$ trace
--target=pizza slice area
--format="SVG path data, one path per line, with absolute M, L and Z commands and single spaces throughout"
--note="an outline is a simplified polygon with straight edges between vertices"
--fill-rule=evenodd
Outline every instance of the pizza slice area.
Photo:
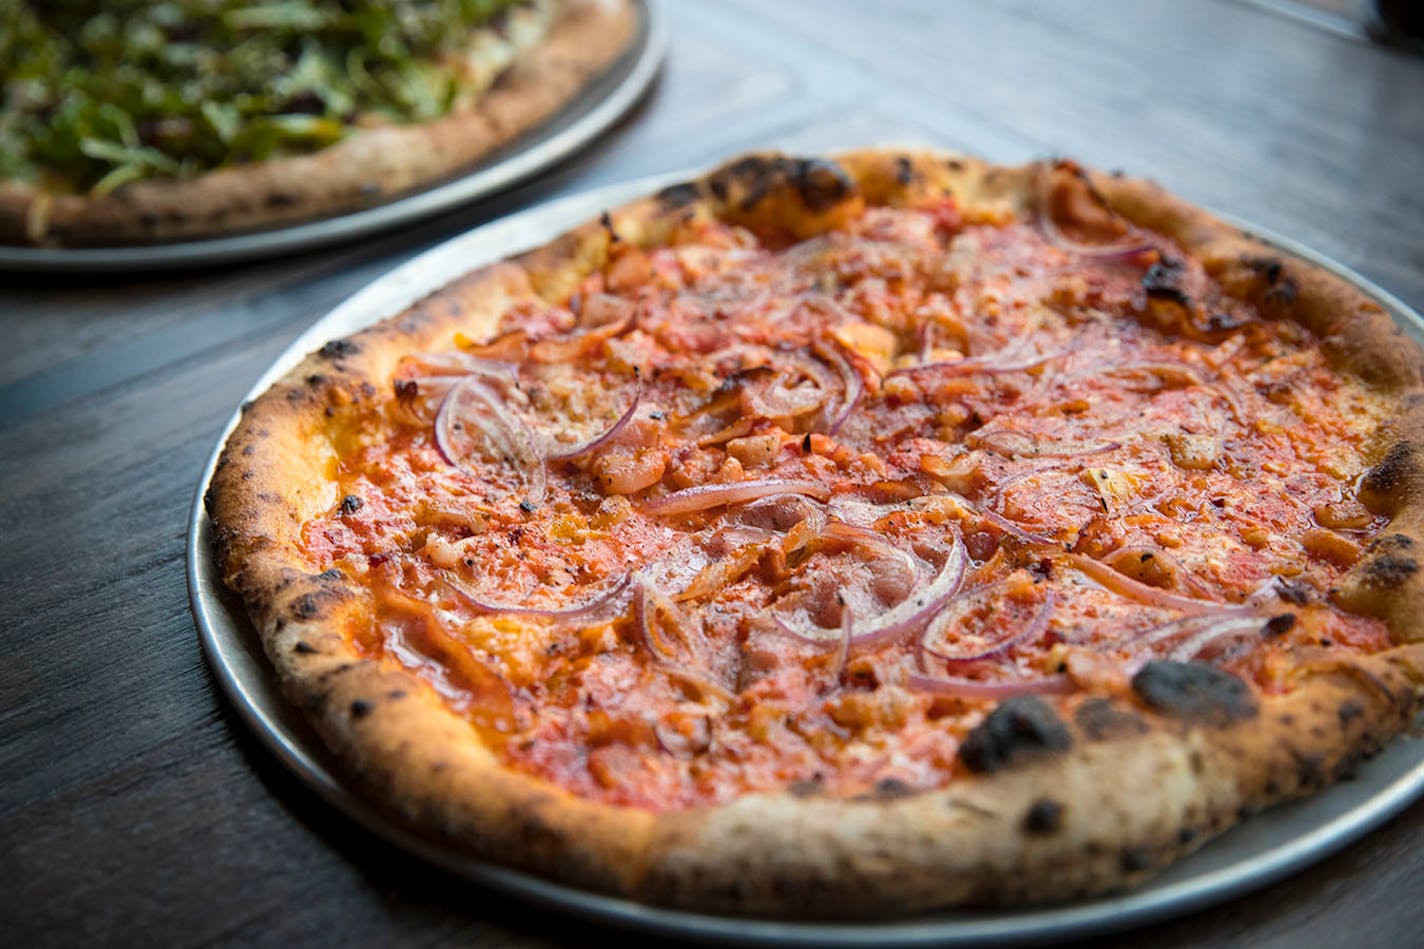
M 1318 338 L 1229 294 L 1174 241 L 1097 212 L 1062 171 L 1044 169 L 1034 215 L 963 204 L 950 195 L 866 210 L 811 236 L 690 216 L 655 248 L 614 239 L 607 263 L 564 293 L 511 306 L 493 334 L 401 360 L 376 408 L 336 433 L 340 501 L 301 529 L 311 571 L 337 570 L 372 592 L 369 624 L 353 633 L 359 651 L 422 675 L 498 749 L 506 763 L 593 800 L 663 810 L 726 802 L 752 791 L 811 787 L 842 797 L 945 786 L 976 765 L 976 738 L 998 701 L 1030 695 L 1068 711 L 1106 693 L 1136 701 L 1132 681 L 1156 659 L 1214 664 L 1268 694 L 1289 692 L 1313 665 L 1391 646 L 1384 623 L 1337 607 L 1331 592 L 1387 521 L 1355 496 L 1374 434 L 1394 409 L 1378 391 L 1332 368 Z

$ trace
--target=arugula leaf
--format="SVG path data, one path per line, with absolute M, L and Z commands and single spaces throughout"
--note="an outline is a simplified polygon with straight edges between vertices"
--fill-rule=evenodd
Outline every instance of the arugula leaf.
M 58 189 L 103 193 L 144 177 L 197 174 L 223 165 L 302 153 L 328 146 L 355 130 L 360 117 L 375 114 L 396 122 L 424 121 L 443 115 L 452 107 L 459 85 L 454 52 L 470 33 L 519 2 L 545 4 L 551 0 L 277 0 L 256 3 L 225 0 L 0 0 L 0 174 Z

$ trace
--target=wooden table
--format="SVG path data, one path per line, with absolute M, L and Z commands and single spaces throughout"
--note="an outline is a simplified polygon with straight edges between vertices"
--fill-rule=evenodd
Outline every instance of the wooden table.
M 357 288 L 434 243 L 515 208 L 611 181 L 712 162 L 743 149 L 771 145 L 810 150 L 857 143 L 925 141 L 1008 161 L 1058 153 L 1156 178 L 1187 197 L 1300 238 L 1424 310 L 1424 62 L 1374 48 L 1343 31 L 1281 14 L 1282 1 L 912 2 L 727 0 L 705 4 L 672 3 L 674 37 L 668 67 L 650 101 L 617 132 L 557 173 L 498 200 L 353 247 L 211 272 L 96 279 L 0 277 L 5 347 L 0 356 L 0 771 L 0 933 L 5 944 L 466 944 L 478 940 L 522 946 L 587 941 L 600 933 L 441 875 L 336 817 L 259 747 L 218 694 L 200 653 L 184 587 L 183 531 L 199 472 L 228 414 L 262 370 L 303 328 Z M 1424 805 L 1419 805 L 1337 856 L 1246 899 L 1120 938 L 1123 945 L 1418 945 L 1424 872 Z

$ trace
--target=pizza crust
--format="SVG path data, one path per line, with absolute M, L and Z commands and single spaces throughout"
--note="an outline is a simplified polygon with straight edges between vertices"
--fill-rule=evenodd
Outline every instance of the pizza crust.
M 546 120 L 570 101 L 628 47 L 637 28 L 637 16 L 629 0 L 571 0 L 542 42 L 514 64 L 471 108 L 428 123 L 363 130 L 328 148 L 306 155 L 218 169 L 188 180 L 140 180 L 102 197 L 46 194 L 23 182 L 0 182 L 0 242 L 77 246 L 94 246 L 213 237 L 281 225 L 373 206 L 457 173 Z
M 1376 465 L 1362 482 L 1362 497 L 1393 521 L 1337 593 L 1342 605 L 1385 617 L 1398 645 L 1378 655 L 1341 660 L 1309 671 L 1289 694 L 1266 697 L 1204 663 L 1151 663 L 1135 678 L 1132 701 L 1076 696 L 1059 712 L 1036 698 L 1003 701 L 964 743 L 964 772 L 941 790 L 908 793 L 892 785 L 853 801 L 787 791 L 750 795 L 726 806 L 663 813 L 588 802 L 544 781 L 504 768 L 467 721 L 449 711 L 432 688 L 411 672 L 356 655 L 342 632 L 370 609 L 361 590 L 340 576 L 305 574 L 295 547 L 301 523 L 335 504 L 335 488 L 324 475 L 328 427 L 376 400 L 402 354 L 451 346 L 455 332 L 487 336 L 510 301 L 537 296 L 559 297 L 606 258 L 615 240 L 654 245 L 687 216 L 719 216 L 806 237 L 874 203 L 897 203 L 949 189 L 979 214 L 1022 214 L 1031 198 L 1034 168 L 1000 168 L 960 156 L 866 150 L 824 160 L 755 155 L 610 213 L 529 254 L 477 271 L 386 322 L 321 349 L 249 407 L 220 459 L 207 500 L 224 577 L 242 595 L 285 689 L 368 793 L 414 827 L 477 854 L 589 889 L 693 909 L 819 917 L 866 917 L 956 905 L 1013 904 L 1097 894 L 1136 884 L 1256 810 L 1318 790 L 1414 723 L 1424 702 L 1424 634 L 1416 623 L 1424 591 L 1411 550 L 1424 541 L 1424 464 L 1421 460 L 1420 351 L 1407 341 L 1378 342 L 1394 326 L 1372 301 L 1340 279 L 1292 258 L 1278 261 L 1296 291 L 1272 313 L 1328 331 L 1340 366 L 1401 397 L 1409 408 L 1380 434 Z M 1218 275 L 1262 274 L 1254 259 L 1277 253 L 1141 181 L 1090 177 L 1115 212 L 1165 233 L 1206 256 Z M 1272 281 L 1252 277 L 1242 293 L 1268 294 Z

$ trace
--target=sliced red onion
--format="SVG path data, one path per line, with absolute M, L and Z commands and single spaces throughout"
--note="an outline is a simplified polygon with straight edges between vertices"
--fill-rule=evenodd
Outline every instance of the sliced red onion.
M 922 589 L 914 591 L 896 606 L 884 612 L 872 622 L 856 630 L 850 641 L 851 648 L 874 648 L 893 641 L 916 630 L 940 611 L 958 593 L 964 578 L 967 558 L 962 539 L 956 530 L 952 535 L 953 543 L 943 565 L 933 581 Z
M 1003 352 L 974 357 L 926 362 L 893 370 L 886 374 L 885 378 L 931 370 L 936 370 L 953 375 L 990 374 L 1023 371 L 1035 368 L 1069 354 L 1071 350 L 1066 348 L 1045 353 L 1020 354 L 1016 346 L 1013 352 Z
M 1033 642 L 1041 638 L 1048 628 L 1056 603 L 1055 591 L 1049 590 L 1041 607 L 1031 620 L 1018 630 L 1009 634 L 993 645 L 969 651 L 948 649 L 932 645 L 932 641 L 943 633 L 954 617 L 953 613 L 945 611 L 930 624 L 921 640 L 921 646 L 924 652 L 955 664 L 973 662 L 999 655 L 1020 644 Z
M 712 508 L 741 503 L 778 494 L 799 494 L 825 501 L 830 497 L 830 488 L 824 484 L 808 480 L 772 478 L 721 484 L 700 485 L 672 492 L 643 502 L 643 509 L 650 514 L 669 516 L 696 512 Z
M 631 581 L 633 624 L 641 642 L 651 655 L 656 666 L 666 673 L 689 683 L 728 702 L 736 698 L 730 691 L 713 681 L 705 674 L 688 666 L 663 645 L 655 631 L 656 611 L 661 609 L 679 620 L 681 615 L 676 606 L 645 577 L 638 573 Z
M 662 643 L 655 630 L 656 610 L 662 609 L 673 615 L 678 615 L 675 605 L 664 595 L 643 575 L 638 574 L 633 577 L 632 607 L 634 628 L 639 634 L 642 644 L 658 661 L 671 662 L 675 661 L 673 655 Z
M 816 521 L 817 534 L 826 517 L 824 509 L 815 501 L 801 494 L 784 493 L 769 495 L 746 506 L 735 516 L 738 522 L 752 529 L 760 529 L 781 534 L 788 532 L 804 521 L 811 519 Z
M 547 477 L 544 460 L 534 449 L 534 436 L 519 416 L 510 411 L 504 400 L 478 377 L 471 374 L 460 380 L 448 393 L 437 414 L 434 426 L 436 444 L 444 459 L 450 464 L 472 474 L 479 474 L 469 467 L 463 455 L 454 444 L 456 427 L 461 425 L 472 424 L 489 439 L 491 446 L 496 449 L 510 462 L 521 462 L 529 475 L 528 500 L 532 503 L 541 503 L 547 491 Z M 484 411 L 477 414 L 462 410 L 461 402 L 467 399 L 483 405 Z
M 604 614 L 614 615 L 623 611 L 631 594 L 632 571 L 623 574 L 608 590 L 581 604 L 562 608 L 540 608 L 511 604 L 504 604 L 488 601 L 469 589 L 461 582 L 447 576 L 442 577 L 445 583 L 478 612 L 489 614 L 509 614 L 563 620 L 585 619 L 593 620 Z
M 429 376 L 479 375 L 511 382 L 516 381 L 516 368 L 513 364 L 499 360 L 475 356 L 461 351 L 447 351 L 435 353 L 427 353 L 408 358 L 406 362 L 413 365 Z
M 628 407 L 612 426 L 599 435 L 581 444 L 550 453 L 545 457 L 552 461 L 567 461 L 592 452 L 608 444 L 629 424 L 640 404 L 642 392 L 641 380 L 636 385 L 634 398 Z
M 1267 620 L 1266 617 L 1254 615 L 1233 615 L 1219 618 L 1208 624 L 1172 650 L 1168 655 L 1169 661 L 1184 662 L 1194 659 L 1214 643 L 1226 638 L 1236 638 L 1246 634 L 1260 635 Z
M 1040 162 L 1035 171 L 1035 197 L 1033 218 L 1036 225 L 1047 242 L 1063 250 L 1081 257 L 1110 261 L 1128 260 L 1155 249 L 1151 243 L 1140 239 L 1122 241 L 1114 244 L 1096 245 L 1074 241 L 1062 233 L 1052 215 L 1050 183 L 1052 168 L 1050 162 Z
M 819 531 L 818 540 L 830 540 L 861 548 L 879 555 L 883 559 L 893 561 L 901 571 L 907 574 L 912 584 L 919 574 L 920 568 L 915 558 L 908 552 L 889 542 L 885 537 L 871 529 L 852 525 L 839 521 L 830 521 Z
M 839 682 L 848 661 L 850 644 L 854 623 L 854 615 L 850 606 L 846 605 L 842 612 L 842 617 L 838 635 L 821 637 L 812 636 L 795 629 L 781 617 L 773 615 L 773 621 L 780 632 L 802 643 L 823 651 L 831 646 L 834 650 L 832 682 Z
M 988 508 L 976 512 L 978 515 L 1012 536 L 1024 541 L 1037 544 L 1056 545 L 1057 541 L 1053 538 L 1042 534 L 1034 533 L 1025 530 L 1012 520 Z
M 775 357 L 777 364 L 790 364 L 774 377 L 768 387 L 759 390 L 744 388 L 744 380 L 740 382 L 745 409 L 743 417 L 776 419 L 785 417 L 794 418 L 816 412 L 822 421 L 837 410 L 827 404 L 839 389 L 844 389 L 844 380 L 826 364 L 830 361 L 814 345 L 812 354 L 794 351 L 778 351 Z M 766 352 L 761 346 L 749 349 L 759 359 L 766 359 Z M 773 367 L 766 365 L 749 366 L 743 373 L 750 373 L 759 369 L 769 371 Z M 802 385 L 802 379 L 813 384 L 808 388 Z
M 865 391 L 864 381 L 860 374 L 834 343 L 824 343 L 819 341 L 813 344 L 813 352 L 832 366 L 843 384 L 843 393 L 840 405 L 826 412 L 826 433 L 835 436 L 862 401 Z
M 1072 566 L 1108 590 L 1144 605 L 1191 614 L 1233 613 L 1238 614 L 1255 612 L 1249 607 L 1177 595 L 1132 579 L 1093 559 L 1077 554 L 1067 554 L 1066 558 Z
M 942 677 L 911 673 L 906 681 L 911 688 L 939 695 L 968 699 L 997 700 L 1028 694 L 1067 694 L 1075 691 L 1075 686 L 1067 675 L 1052 675 L 1028 679 L 987 681 L 956 677 Z

